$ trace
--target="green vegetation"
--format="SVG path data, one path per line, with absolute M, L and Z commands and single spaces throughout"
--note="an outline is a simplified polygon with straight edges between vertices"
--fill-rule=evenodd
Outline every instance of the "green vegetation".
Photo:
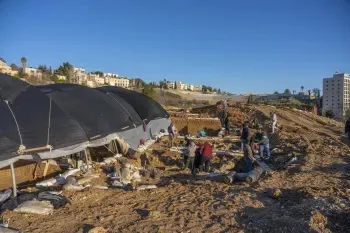
M 57 75 L 61 75 L 66 76 L 67 80 L 67 82 L 69 82 L 73 81 L 74 73 L 73 65 L 72 65 L 68 62 L 64 62 L 63 64 L 59 66 L 59 68 L 54 71 L 54 74 Z
M 153 99 L 155 99 L 156 95 L 156 93 L 153 87 L 149 85 L 145 85 L 142 90 L 142 93 L 147 96 Z

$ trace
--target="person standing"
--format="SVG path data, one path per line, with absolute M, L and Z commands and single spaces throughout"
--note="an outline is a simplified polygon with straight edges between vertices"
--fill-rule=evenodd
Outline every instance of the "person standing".
M 260 158 L 263 159 L 264 159 L 264 154 L 266 154 L 266 160 L 269 160 L 270 158 L 269 137 L 268 139 L 268 137 L 265 131 L 264 131 L 262 126 L 259 126 L 259 127 L 254 139 L 259 145 Z
M 201 156 L 200 165 L 202 171 L 209 172 L 210 164 L 210 162 L 213 156 L 212 147 L 208 142 L 205 142 L 202 146 L 200 152 L 201 152 Z
M 175 133 L 175 128 L 172 122 L 171 122 L 168 128 L 169 139 L 168 144 L 169 148 L 172 148 L 174 143 Z
M 270 113 L 270 117 L 272 124 L 272 133 L 275 133 L 275 131 L 277 124 L 277 115 L 275 113 L 271 112 Z
M 225 128 L 225 135 L 228 136 L 230 132 L 230 130 L 229 119 L 227 115 L 224 122 Z
M 350 117 L 349 117 L 346 122 L 345 127 L 345 134 L 348 138 L 349 142 L 348 142 L 350 146 Z
M 191 169 L 191 173 L 194 174 L 195 164 L 196 151 L 197 147 L 195 143 L 191 140 L 187 138 L 187 152 L 184 156 L 184 169 L 189 168 Z
M 249 172 L 252 170 L 252 165 L 255 160 L 252 149 L 250 144 L 251 142 L 251 133 L 247 123 L 246 122 L 243 126 L 243 128 L 241 136 L 241 141 L 243 146 L 243 150 L 245 163 L 245 167 L 244 172 L 248 173 Z

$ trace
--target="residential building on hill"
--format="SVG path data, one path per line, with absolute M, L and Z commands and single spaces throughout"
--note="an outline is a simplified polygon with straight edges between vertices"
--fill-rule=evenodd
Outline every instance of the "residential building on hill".
M 0 73 L 8 74 L 9 75 L 14 76 L 18 74 L 18 71 L 12 70 L 13 69 L 4 62 L 0 60 Z
M 323 115 L 328 110 L 332 110 L 335 118 L 340 119 L 344 117 L 346 110 L 350 108 L 350 77 L 348 73 L 335 73 L 332 77 L 323 79 Z
M 24 73 L 30 76 L 35 77 L 41 79 L 42 77 L 42 71 L 36 68 L 30 67 L 26 67 Z
M 73 69 L 74 75 L 74 79 L 76 83 L 81 84 L 85 83 L 87 80 L 87 75 L 84 68 L 80 68 L 74 67 Z
M 103 77 L 119 77 L 119 75 L 118 74 L 110 73 L 105 73 L 104 72 Z

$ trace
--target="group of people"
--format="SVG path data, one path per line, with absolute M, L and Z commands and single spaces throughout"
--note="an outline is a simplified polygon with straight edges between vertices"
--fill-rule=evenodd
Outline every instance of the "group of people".
M 266 132 L 264 131 L 262 126 L 259 126 L 257 131 L 254 136 L 249 128 L 248 123 L 244 123 L 241 135 L 241 141 L 242 143 L 245 162 L 245 172 L 248 172 L 252 170 L 252 166 L 254 161 L 256 160 L 254 156 L 254 151 L 258 150 L 259 151 L 260 159 L 264 160 L 265 161 L 269 161 L 270 157 L 270 154 L 269 139 Z
M 184 155 L 184 164 L 183 169 L 189 168 L 190 169 L 192 174 L 196 174 L 198 170 L 199 171 L 202 171 L 209 172 L 210 166 L 210 162 L 213 157 L 213 153 L 212 146 L 207 142 L 201 145 L 196 146 L 195 142 L 187 137 L 185 137 L 186 145 L 186 151 Z

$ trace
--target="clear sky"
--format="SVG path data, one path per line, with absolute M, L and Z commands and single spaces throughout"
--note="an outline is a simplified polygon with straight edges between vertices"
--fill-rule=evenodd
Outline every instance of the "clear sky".
M 195 84 L 205 84 L 235 93 L 283 91 L 286 87 L 298 91 L 303 84 L 306 89 L 321 88 L 322 78 L 330 76 L 338 69 L 342 72 L 350 72 L 350 0 L 120 0 L 33 0 L 0 0 L 0 57 L 4 57 L 7 62 L 20 64 L 21 56 L 27 57 L 29 67 L 44 64 L 50 65 L 55 68 L 64 61 L 68 61 L 74 65 L 92 71 L 100 70 L 130 77 L 140 77 L 147 81 L 158 81 L 162 79 L 177 80 Z

